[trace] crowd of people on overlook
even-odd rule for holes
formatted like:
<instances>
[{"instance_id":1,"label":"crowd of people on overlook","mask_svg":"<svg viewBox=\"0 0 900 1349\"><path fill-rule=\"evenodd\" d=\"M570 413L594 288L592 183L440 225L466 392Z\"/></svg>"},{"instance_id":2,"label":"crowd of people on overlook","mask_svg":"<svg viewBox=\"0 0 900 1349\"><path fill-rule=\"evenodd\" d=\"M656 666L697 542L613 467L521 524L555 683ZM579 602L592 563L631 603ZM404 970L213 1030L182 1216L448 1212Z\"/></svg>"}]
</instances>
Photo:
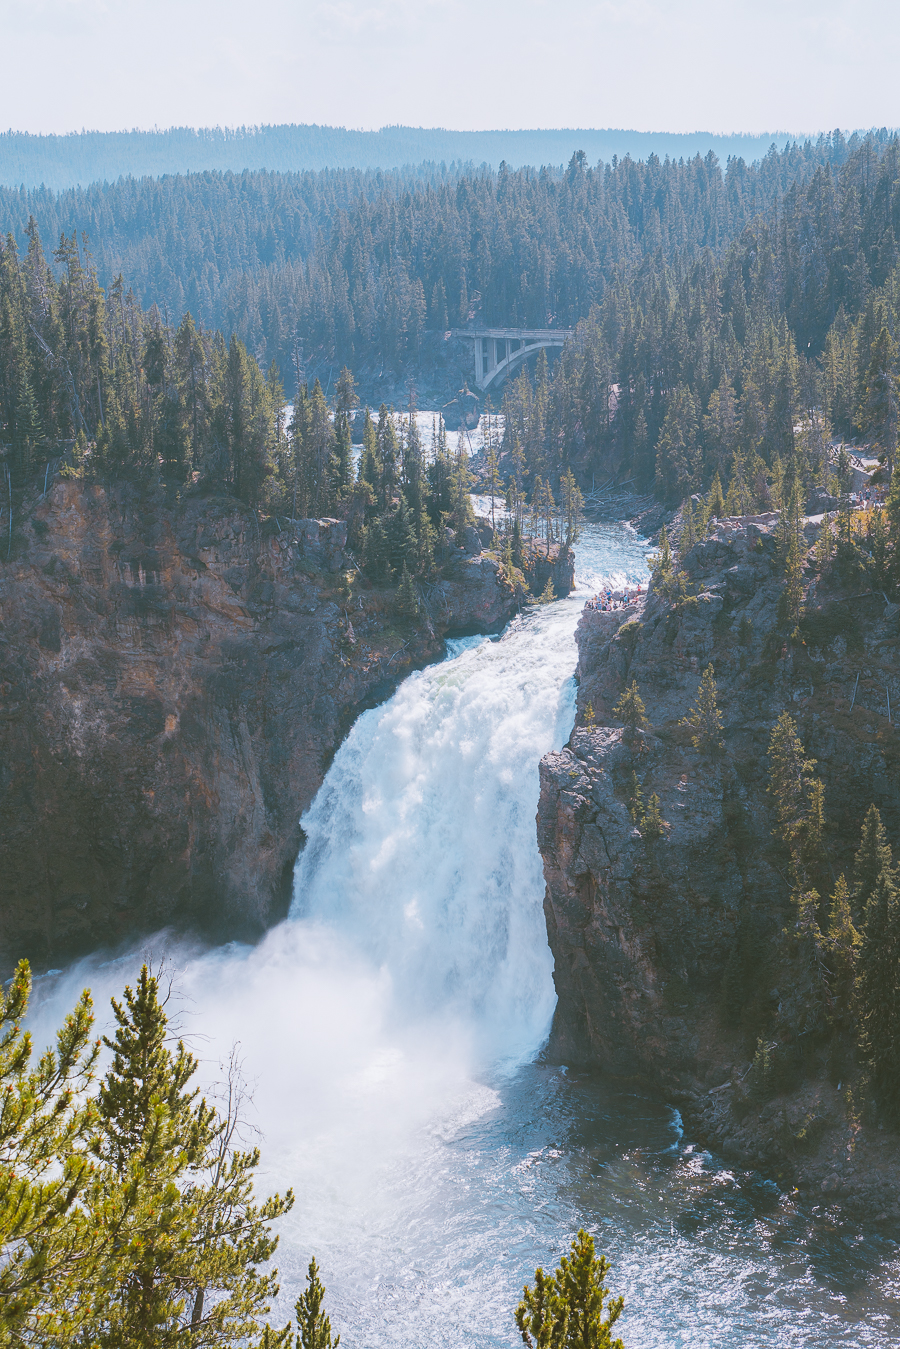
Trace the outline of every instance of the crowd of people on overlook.
<instances>
[{"instance_id":1,"label":"crowd of people on overlook","mask_svg":"<svg viewBox=\"0 0 900 1349\"><path fill-rule=\"evenodd\" d=\"M644 592L640 585L633 589L625 589L614 592L610 589L600 592L587 602L587 608L602 611L611 611L626 607L635 598Z\"/></svg>"}]
</instances>

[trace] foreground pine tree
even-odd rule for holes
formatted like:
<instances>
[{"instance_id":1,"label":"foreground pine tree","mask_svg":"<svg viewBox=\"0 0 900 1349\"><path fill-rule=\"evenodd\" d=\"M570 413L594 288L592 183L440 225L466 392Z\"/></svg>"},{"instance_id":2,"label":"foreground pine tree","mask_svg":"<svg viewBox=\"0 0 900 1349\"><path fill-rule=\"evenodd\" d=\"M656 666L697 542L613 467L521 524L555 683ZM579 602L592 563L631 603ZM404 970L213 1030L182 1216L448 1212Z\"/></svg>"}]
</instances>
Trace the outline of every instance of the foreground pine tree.
<instances>
[{"instance_id":1,"label":"foreground pine tree","mask_svg":"<svg viewBox=\"0 0 900 1349\"><path fill-rule=\"evenodd\" d=\"M332 1339L330 1320L322 1311L325 1289L319 1277L317 1264L313 1257L309 1265L307 1278L308 1288L300 1296L295 1304L298 1332L295 1349L336 1349L340 1342L340 1335Z\"/></svg>"},{"instance_id":2,"label":"foreground pine tree","mask_svg":"<svg viewBox=\"0 0 900 1349\"><path fill-rule=\"evenodd\" d=\"M581 1229L571 1245L570 1256L563 1256L555 1274L548 1276L540 1268L535 1271L535 1287L524 1286L522 1299L515 1313L516 1324L528 1349L625 1349L620 1338L612 1339L611 1330L624 1308L624 1298L609 1298L609 1290L603 1282L611 1266L604 1256L596 1257L593 1238Z\"/></svg>"},{"instance_id":3,"label":"foreground pine tree","mask_svg":"<svg viewBox=\"0 0 900 1349\"><path fill-rule=\"evenodd\" d=\"M86 1200L89 1221L104 1250L90 1287L81 1291L79 1313L88 1322L85 1343L96 1349L197 1349L234 1344L263 1334L262 1320L277 1289L277 1270L262 1275L257 1267L270 1259L278 1242L269 1232L269 1223L292 1207L291 1192L254 1204L252 1174L259 1161L259 1150L241 1151L234 1147L234 1118L222 1118L189 1086L198 1064L181 1042L170 1049L170 1029L156 978L145 965L134 989L126 988L122 1003L112 1000L118 1030L104 1041L114 1056L99 1091L93 1149L99 1164Z\"/></svg>"},{"instance_id":4,"label":"foreground pine tree","mask_svg":"<svg viewBox=\"0 0 900 1349\"><path fill-rule=\"evenodd\" d=\"M49 1342L55 1323L51 1305L66 1293L89 1263L92 1238L76 1200L92 1179L84 1144L93 1116L83 1097L91 1079L98 1046L89 1046L93 1018L90 995L85 992L57 1035L56 1050L48 1049L33 1067L31 1036L21 1028L30 998L31 976L27 962L22 961L6 989L0 986L0 1347Z\"/></svg>"}]
</instances>

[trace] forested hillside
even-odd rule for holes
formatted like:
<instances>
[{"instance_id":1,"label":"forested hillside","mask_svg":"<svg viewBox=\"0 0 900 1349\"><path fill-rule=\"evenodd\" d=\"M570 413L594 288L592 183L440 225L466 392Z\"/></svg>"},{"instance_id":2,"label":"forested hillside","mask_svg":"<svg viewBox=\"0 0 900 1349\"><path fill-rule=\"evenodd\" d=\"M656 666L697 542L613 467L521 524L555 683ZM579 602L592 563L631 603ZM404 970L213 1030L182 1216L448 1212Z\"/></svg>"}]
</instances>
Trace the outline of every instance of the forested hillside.
<instances>
[{"instance_id":1,"label":"forested hillside","mask_svg":"<svg viewBox=\"0 0 900 1349\"><path fill-rule=\"evenodd\" d=\"M561 464L580 466L583 472L604 463L673 503L705 488L714 489L716 513L742 513L780 504L782 478L788 471L806 493L835 486L830 438L862 436L886 462L885 479L892 471L900 411L896 338L900 311L897 238L900 227L900 146L895 138L879 151L870 140L855 148L836 172L829 163L791 184L781 200L753 217L726 247L663 248L619 269L565 350L551 380L544 374L535 385L520 376L505 394L509 426L515 429L527 459L553 475Z\"/></svg>"},{"instance_id":2,"label":"forested hillside","mask_svg":"<svg viewBox=\"0 0 900 1349\"><path fill-rule=\"evenodd\" d=\"M286 420L284 390L274 363L265 374L239 338L199 328L187 313L177 325L166 323L155 306L145 313L119 280L105 296L93 266L81 256L75 240L64 238L55 257L63 272L57 283L33 221L24 258L11 237L0 249L0 456L5 492L2 506L6 561L12 556L20 507L59 473L100 485L123 481L145 490L165 486L173 503L180 494L233 496L254 511L291 519L340 515L347 520L352 551L376 582L400 584L400 608L411 616L418 610L413 578L433 578L457 557L444 529L463 531L473 525L467 448L462 433L451 446L442 422L435 428L434 451L426 458L414 415L400 421L382 404L376 419L366 411L359 467L352 464L350 417L357 400L351 371L342 370L331 407L318 381L297 391L290 420ZM533 529L546 535L545 563L555 536L572 543L581 499L571 474L564 475L559 507L550 493L532 491ZM507 545L507 573L527 565L524 551L525 498L516 494L516 532ZM489 437L489 459L498 485L496 436Z\"/></svg>"},{"instance_id":3,"label":"forested hillside","mask_svg":"<svg viewBox=\"0 0 900 1349\"><path fill-rule=\"evenodd\" d=\"M434 354L447 327L472 320L499 325L578 326L552 375L544 362L506 387L507 439L501 471L531 496L538 477L558 484L572 466L588 484L599 470L650 487L672 503L719 481L731 508L752 509L778 497L780 476L793 463L808 490L829 483L828 438L861 434L890 456L896 443L900 203L900 142L884 136L846 142L838 134L768 155L757 166L731 159L723 173L714 156L685 162L628 160L592 167L577 153L565 170L454 171L422 168L414 173L214 174L135 181L61 194L4 192L0 206L9 234L4 250L6 295L27 294L30 317L10 317L20 300L6 299L6 353L29 349L29 395L39 402L33 427L15 359L6 358L2 440L96 439L95 470L139 454L231 486L240 496L251 490L210 409L198 413L194 343L202 347L203 390L219 389L227 363L250 360L253 386L296 389L295 372L392 370L410 375ZM60 344L75 343L84 390L71 400ZM351 486L345 449L338 477L314 508L330 510ZM38 246L38 233L60 242L49 271ZM141 409L143 432L127 432L129 407ZM61 276L57 309L44 292ZM28 246L23 271L17 259L16 235Z\"/></svg>"},{"instance_id":4,"label":"forested hillside","mask_svg":"<svg viewBox=\"0 0 900 1349\"><path fill-rule=\"evenodd\" d=\"M723 173L714 155L685 161L628 160L592 167L581 153L564 170L449 170L432 167L393 173L340 171L286 175L258 172L131 180L61 193L0 190L0 229L21 235L32 214L45 240L86 233L104 287L122 273L145 308L156 302L174 321L188 308L197 322L235 332L265 365L275 358L288 379L298 339L306 360L358 366L370 361L390 365L415 358L424 332L466 322L470 314L495 325L571 326L605 296L608 289L643 266L658 274L662 265L685 267L707 249L719 253L761 214L768 217L792 186L799 190L823 167L836 174L850 160L857 164L861 213L870 208L885 140L846 141L838 134L768 155L757 165L733 158Z\"/></svg>"}]
</instances>

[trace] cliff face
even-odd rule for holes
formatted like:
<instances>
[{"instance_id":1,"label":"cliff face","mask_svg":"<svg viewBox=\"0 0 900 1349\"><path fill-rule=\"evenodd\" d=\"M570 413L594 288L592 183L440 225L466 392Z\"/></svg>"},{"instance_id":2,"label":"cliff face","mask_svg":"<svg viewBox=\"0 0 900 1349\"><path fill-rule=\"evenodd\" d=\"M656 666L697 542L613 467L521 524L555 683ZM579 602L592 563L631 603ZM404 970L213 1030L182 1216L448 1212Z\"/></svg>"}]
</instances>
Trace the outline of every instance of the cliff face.
<instances>
[{"instance_id":1,"label":"cliff face","mask_svg":"<svg viewBox=\"0 0 900 1349\"><path fill-rule=\"evenodd\" d=\"M550 1057L651 1081L691 1107L710 1141L752 1163L796 1161L804 1137L825 1139L802 1167L837 1193L846 1184L848 1122L836 1077L797 1038L781 1033L782 1098L761 1113L744 1088L760 1025L790 1025L803 974L774 955L791 917L786 861L773 839L766 755L772 725L784 709L790 710L825 786L829 857L852 859L864 813L874 799L894 839L900 819L900 737L887 718L887 692L894 710L900 705L898 611L857 577L844 587L809 586L802 644L779 637L777 607L783 581L776 563L772 518L726 522L687 555L682 566L705 591L678 606L653 593L629 609L608 614L586 609L578 629L579 724L566 748L542 761L538 831L547 882L545 908L559 1000L549 1048ZM702 670L713 663L725 728L725 753L717 758L700 755L679 723L695 700ZM633 679L639 686L653 729L629 745L611 712L616 700ZM643 838L630 810L635 773L644 797L657 793L666 827L658 839ZM740 985L754 961L758 987ZM584 725L589 702L598 725Z\"/></svg>"},{"instance_id":2,"label":"cliff face","mask_svg":"<svg viewBox=\"0 0 900 1349\"><path fill-rule=\"evenodd\" d=\"M395 616L389 596L369 588L348 602L342 576L347 527L340 521L265 522L261 530L254 516L232 500L188 499L177 505L123 486L111 493L73 481L58 481L36 506L20 532L12 559L0 568L0 957L3 967L25 954L41 965L169 923L193 927L215 938L252 937L287 911L293 864L301 843L299 817L314 797L336 746L361 708L385 697L401 675L441 654L440 635L450 629L493 630L513 613L517 598L493 560L472 549L429 596L430 612L413 625Z\"/></svg>"}]
</instances>

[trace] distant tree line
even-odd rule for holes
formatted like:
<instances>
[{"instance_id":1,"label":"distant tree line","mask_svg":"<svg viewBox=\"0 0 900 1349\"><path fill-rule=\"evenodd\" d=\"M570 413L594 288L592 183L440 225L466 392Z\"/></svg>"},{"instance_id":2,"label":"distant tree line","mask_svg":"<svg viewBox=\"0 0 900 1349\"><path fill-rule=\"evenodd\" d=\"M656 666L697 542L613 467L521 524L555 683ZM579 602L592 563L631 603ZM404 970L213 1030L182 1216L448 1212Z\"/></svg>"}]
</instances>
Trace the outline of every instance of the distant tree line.
<instances>
[{"instance_id":1,"label":"distant tree line","mask_svg":"<svg viewBox=\"0 0 900 1349\"><path fill-rule=\"evenodd\" d=\"M316 483L285 452L274 401L287 383L304 418L304 370L310 352L340 364L395 361L414 352L426 333L475 314L489 323L574 323L577 329L551 374L545 360L507 384L506 433L497 481L532 500L539 481L555 490L573 467L584 485L608 470L673 502L714 489L729 512L759 509L777 501L780 479L797 464L803 490L828 489L835 470L831 436L862 435L882 452L889 477L897 440L900 152L896 138L844 142L836 135L747 164L732 160L723 175L713 158L591 167L577 154L563 174L550 170L426 176L344 174L203 176L116 184L56 200L48 194L7 194L5 210L33 205L58 220L76 201L92 214L93 240L109 262L122 249L136 265L138 290L117 271L105 285L85 235L62 233L51 259L44 259L36 216L25 221L22 257L11 233L3 247L5 369L0 436L7 444L87 437L97 471L160 461L171 478L189 474L256 503L267 479L281 510L309 493L320 503L349 488L347 455L325 475L321 445L314 451ZM203 311L223 314L218 337ZM198 303L181 319L188 291ZM225 274L236 286L225 304ZM147 308L143 287L157 292Z\"/></svg>"},{"instance_id":2,"label":"distant tree line","mask_svg":"<svg viewBox=\"0 0 900 1349\"><path fill-rule=\"evenodd\" d=\"M717 155L757 160L776 142L781 149L790 136L719 135L704 133L651 133L621 130L581 130L461 131L393 125L370 131L315 125L278 125L200 128L182 127L111 132L86 131L44 135L13 131L0 133L0 184L30 187L44 185L54 190L118 180L122 176L142 177L214 170L237 172L264 169L286 172L341 168L374 170L431 163L486 163L496 168L504 160L513 165L565 163L578 144L594 159L612 160L613 155L691 157L713 150Z\"/></svg>"},{"instance_id":3,"label":"distant tree line","mask_svg":"<svg viewBox=\"0 0 900 1349\"><path fill-rule=\"evenodd\" d=\"M416 360L424 334L467 323L471 313L487 324L572 327L613 289L675 269L677 285L706 249L719 254L760 216L770 221L774 250L780 248L781 210L796 216L802 259L791 301L802 310L804 293L812 286L818 309L842 302L830 278L822 300L820 244L829 260L836 228L842 248L840 290L855 296L864 279L879 284L891 265L871 239L882 234L896 191L879 165L891 140L886 133L846 140L838 132L801 145L793 143L753 164L732 157L723 172L714 153L685 160L617 160L592 166L580 151L566 168L476 170L433 165L393 172L347 170L281 174L260 170L123 180L64 191L0 189L0 228L19 238L32 215L45 239L88 232L104 287L123 273L145 309L154 303L174 318L189 309L198 323L236 333L265 367L275 359L291 387L298 344L305 362L351 367ZM840 186L836 223L827 215L821 190L807 209L800 198L819 170L856 191L855 206L844 207L845 188ZM862 243L866 259L853 273ZM805 351L806 330L796 335Z\"/></svg>"}]
</instances>

